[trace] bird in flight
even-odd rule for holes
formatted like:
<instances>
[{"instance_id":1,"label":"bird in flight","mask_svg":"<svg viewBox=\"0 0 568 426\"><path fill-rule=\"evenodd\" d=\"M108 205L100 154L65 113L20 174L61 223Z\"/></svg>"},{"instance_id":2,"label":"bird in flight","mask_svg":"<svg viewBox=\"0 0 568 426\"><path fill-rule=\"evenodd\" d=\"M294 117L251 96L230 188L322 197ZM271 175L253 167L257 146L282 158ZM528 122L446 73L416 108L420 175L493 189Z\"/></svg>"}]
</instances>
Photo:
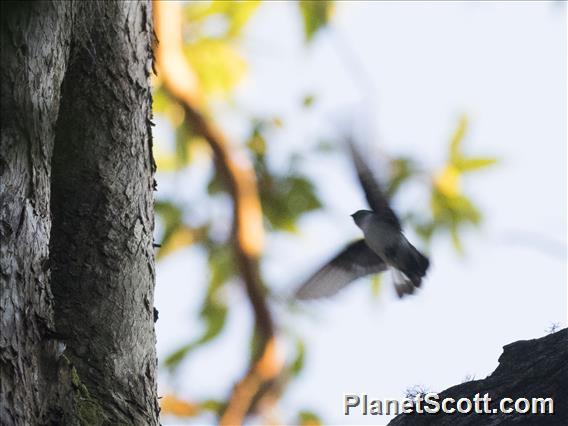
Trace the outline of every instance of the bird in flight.
<instances>
[{"instance_id":1,"label":"bird in flight","mask_svg":"<svg viewBox=\"0 0 568 426\"><path fill-rule=\"evenodd\" d=\"M416 249L403 235L401 225L397 216L391 208L381 187L352 141L349 141L349 147L358 178L366 197L370 210L360 210L351 215L356 224L363 232L364 238L349 244L340 252L307 280L296 292L296 298L302 300L319 298L332 296L358 278L388 270L392 271L393 281L397 295L402 298L405 294L412 294L420 284L429 266L429 259Z\"/></svg>"}]
</instances>

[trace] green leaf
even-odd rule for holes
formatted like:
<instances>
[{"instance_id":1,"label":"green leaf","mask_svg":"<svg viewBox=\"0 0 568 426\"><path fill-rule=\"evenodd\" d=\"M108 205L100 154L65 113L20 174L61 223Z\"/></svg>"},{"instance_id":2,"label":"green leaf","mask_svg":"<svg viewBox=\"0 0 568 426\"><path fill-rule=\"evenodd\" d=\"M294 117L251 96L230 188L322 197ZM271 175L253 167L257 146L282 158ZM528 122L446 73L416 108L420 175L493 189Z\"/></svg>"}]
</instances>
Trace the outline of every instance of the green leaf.
<instances>
[{"instance_id":1,"label":"green leaf","mask_svg":"<svg viewBox=\"0 0 568 426\"><path fill-rule=\"evenodd\" d=\"M215 302L208 301L203 308L200 314L201 318L206 321L206 328L201 338L196 341L196 346L201 345L204 343L208 342L220 334L224 327L228 310L226 306Z\"/></svg>"},{"instance_id":2,"label":"green leaf","mask_svg":"<svg viewBox=\"0 0 568 426\"><path fill-rule=\"evenodd\" d=\"M191 343L181 347L174 352L167 356L164 362L165 366L172 369L178 366L180 362L184 359L186 355L191 349L194 345Z\"/></svg>"},{"instance_id":3,"label":"green leaf","mask_svg":"<svg viewBox=\"0 0 568 426\"><path fill-rule=\"evenodd\" d=\"M245 76L247 69L247 64L235 47L228 42L221 39L205 38L201 38L193 43L189 44L184 47L184 52L187 58L197 75L202 89L207 93L216 95L227 96Z\"/></svg>"},{"instance_id":4,"label":"green leaf","mask_svg":"<svg viewBox=\"0 0 568 426\"><path fill-rule=\"evenodd\" d=\"M218 306L206 305L202 311L201 314L202 319L205 320L206 328L204 332L200 337L189 343L181 347L166 358L164 363L167 368L174 369L185 359L190 352L210 341L220 333L224 327L225 322L227 315L227 308L224 306Z\"/></svg>"},{"instance_id":5,"label":"green leaf","mask_svg":"<svg viewBox=\"0 0 568 426\"><path fill-rule=\"evenodd\" d=\"M210 247L209 258L210 278L207 293L200 312L200 317L206 327L201 336L180 348L166 358L165 364L168 368L173 369L192 351L216 338L224 328L228 312L228 308L224 302L218 299L218 292L225 282L234 275L234 264L231 247L223 245Z\"/></svg>"},{"instance_id":6,"label":"green leaf","mask_svg":"<svg viewBox=\"0 0 568 426\"><path fill-rule=\"evenodd\" d=\"M260 352L261 348L261 339L260 335L258 331L258 327L254 327L250 342L250 358L249 362L252 363L257 360L258 360L261 354Z\"/></svg>"},{"instance_id":7,"label":"green leaf","mask_svg":"<svg viewBox=\"0 0 568 426\"><path fill-rule=\"evenodd\" d=\"M437 227L435 221L429 221L424 223L414 223L414 229L420 238L421 237L424 242L429 244Z\"/></svg>"},{"instance_id":8,"label":"green leaf","mask_svg":"<svg viewBox=\"0 0 568 426\"><path fill-rule=\"evenodd\" d=\"M247 147L257 156L264 156L266 152L266 141L263 136L260 132L255 132L247 142Z\"/></svg>"},{"instance_id":9,"label":"green leaf","mask_svg":"<svg viewBox=\"0 0 568 426\"><path fill-rule=\"evenodd\" d=\"M303 19L304 26L304 30L306 41L311 41L316 32L326 25L331 15L333 5L333 1L323 0L301 0L299 4Z\"/></svg>"},{"instance_id":10,"label":"green leaf","mask_svg":"<svg viewBox=\"0 0 568 426\"><path fill-rule=\"evenodd\" d=\"M457 160L454 164L456 168L462 172L465 172L477 170L490 166L496 163L498 159L491 157L477 157L473 158L462 158Z\"/></svg>"},{"instance_id":11,"label":"green leaf","mask_svg":"<svg viewBox=\"0 0 568 426\"><path fill-rule=\"evenodd\" d=\"M218 400L211 399L201 402L200 405L201 409L212 412L219 415L226 406L226 403Z\"/></svg>"},{"instance_id":12,"label":"green leaf","mask_svg":"<svg viewBox=\"0 0 568 426\"><path fill-rule=\"evenodd\" d=\"M296 356L294 360L291 364L289 368L290 371L293 376L296 376L303 370L305 362L305 346L304 342L299 338L296 343Z\"/></svg>"},{"instance_id":13,"label":"green leaf","mask_svg":"<svg viewBox=\"0 0 568 426\"><path fill-rule=\"evenodd\" d=\"M322 425L322 421L320 417L318 415L311 411L304 410L299 412L298 417L298 424L301 426L318 426Z\"/></svg>"},{"instance_id":14,"label":"green leaf","mask_svg":"<svg viewBox=\"0 0 568 426\"><path fill-rule=\"evenodd\" d=\"M321 203L315 194L315 188L311 182L303 177L294 176L287 179L287 183L289 184L289 205L292 213L298 216L303 213L321 208Z\"/></svg>"},{"instance_id":15,"label":"green leaf","mask_svg":"<svg viewBox=\"0 0 568 426\"><path fill-rule=\"evenodd\" d=\"M371 281L371 289L372 297L376 299L380 293L381 285L382 279L381 281L382 275L378 274L376 274L372 276Z\"/></svg>"},{"instance_id":16,"label":"green leaf","mask_svg":"<svg viewBox=\"0 0 568 426\"><path fill-rule=\"evenodd\" d=\"M175 135L176 157L177 165L179 169L191 162L189 146L191 139L191 135L186 125L181 125L176 128Z\"/></svg>"},{"instance_id":17,"label":"green leaf","mask_svg":"<svg viewBox=\"0 0 568 426\"><path fill-rule=\"evenodd\" d=\"M209 258L210 280L207 296L212 297L217 290L228 280L235 275L235 267L233 255L232 246L228 245L218 245L210 247Z\"/></svg>"},{"instance_id":18,"label":"green leaf","mask_svg":"<svg viewBox=\"0 0 568 426\"><path fill-rule=\"evenodd\" d=\"M261 201L264 215L272 229L290 232L296 232L296 223L300 216L306 213L321 208L321 203L315 192L315 188L311 182L305 178L297 175L282 177L269 175L265 170L260 176L259 183Z\"/></svg>"},{"instance_id":19,"label":"green leaf","mask_svg":"<svg viewBox=\"0 0 568 426\"><path fill-rule=\"evenodd\" d=\"M479 224L481 220L481 214L479 211L467 197L459 195L461 196L457 196L448 198L448 206L455 216L456 220L454 221L458 223L465 221L469 222L473 224Z\"/></svg>"},{"instance_id":20,"label":"green leaf","mask_svg":"<svg viewBox=\"0 0 568 426\"><path fill-rule=\"evenodd\" d=\"M212 17L223 17L226 23L226 28L222 36L228 38L233 38L239 36L246 25L261 4L261 0L234 1L217 0L209 2L192 2L187 5L185 11L187 21L194 25L201 23Z\"/></svg>"},{"instance_id":21,"label":"green leaf","mask_svg":"<svg viewBox=\"0 0 568 426\"><path fill-rule=\"evenodd\" d=\"M454 223L468 222L474 224L479 224L481 220L481 214L479 211L468 198L462 195L448 196L437 190L432 191L431 206L435 222L448 225Z\"/></svg>"},{"instance_id":22,"label":"green leaf","mask_svg":"<svg viewBox=\"0 0 568 426\"><path fill-rule=\"evenodd\" d=\"M461 144L464 138L467 127L468 121L466 116L462 116L459 121L456 129L451 139L450 146L450 163L454 164L461 159Z\"/></svg>"},{"instance_id":23,"label":"green leaf","mask_svg":"<svg viewBox=\"0 0 568 426\"><path fill-rule=\"evenodd\" d=\"M303 107L307 108L311 107L314 103L315 101L315 97L312 95L307 95L303 98L302 103Z\"/></svg>"},{"instance_id":24,"label":"green leaf","mask_svg":"<svg viewBox=\"0 0 568 426\"><path fill-rule=\"evenodd\" d=\"M196 243L202 241L208 233L209 223L198 227L191 227L183 222L183 211L181 207L169 201L155 201L155 211L159 219L163 223L164 229L164 234L160 242L161 246L158 250L156 256L158 260L180 249Z\"/></svg>"},{"instance_id":25,"label":"green leaf","mask_svg":"<svg viewBox=\"0 0 568 426\"><path fill-rule=\"evenodd\" d=\"M165 90L161 86L153 91L152 96L153 101L152 108L154 113L160 114L164 114L166 111L167 105L172 101Z\"/></svg>"},{"instance_id":26,"label":"green leaf","mask_svg":"<svg viewBox=\"0 0 568 426\"><path fill-rule=\"evenodd\" d=\"M163 221L165 226L165 233L167 234L169 229L174 227L178 225L182 222L182 216L183 214L181 208L172 202L166 201L156 201L154 204L155 211L160 217Z\"/></svg>"},{"instance_id":27,"label":"green leaf","mask_svg":"<svg viewBox=\"0 0 568 426\"><path fill-rule=\"evenodd\" d=\"M411 159L402 157L400 158L396 158L390 161L389 167L390 169L390 177L387 183L386 188L386 193L387 197L392 198L397 192L402 184L410 178L415 172L415 167Z\"/></svg>"},{"instance_id":28,"label":"green leaf","mask_svg":"<svg viewBox=\"0 0 568 426\"><path fill-rule=\"evenodd\" d=\"M225 185L219 171L215 170L209 182L207 187L207 191L209 195L213 195L222 192L226 191Z\"/></svg>"},{"instance_id":29,"label":"green leaf","mask_svg":"<svg viewBox=\"0 0 568 426\"><path fill-rule=\"evenodd\" d=\"M190 2L185 5L184 12L185 17L188 22L195 24L199 23L198 22L210 17L215 14L218 13L217 6L215 1L208 2Z\"/></svg>"},{"instance_id":30,"label":"green leaf","mask_svg":"<svg viewBox=\"0 0 568 426\"><path fill-rule=\"evenodd\" d=\"M236 37L240 35L245 26L261 4L261 0L248 0L246 1L218 1L215 3L223 3L225 7L225 13L229 21L229 25L227 33L227 37Z\"/></svg>"},{"instance_id":31,"label":"green leaf","mask_svg":"<svg viewBox=\"0 0 568 426\"><path fill-rule=\"evenodd\" d=\"M447 196L443 193L437 190L433 190L431 201L432 212L434 218L433 225L434 229L443 229L449 231L452 242L455 248L458 253L463 253L463 248L459 234L462 224L471 224L476 225L480 223L481 219L481 214L477 208L468 198L462 195Z\"/></svg>"},{"instance_id":32,"label":"green leaf","mask_svg":"<svg viewBox=\"0 0 568 426\"><path fill-rule=\"evenodd\" d=\"M453 245L456 251L462 256L464 252L463 248L459 234L458 229L456 224L452 224L449 229Z\"/></svg>"}]
</instances>

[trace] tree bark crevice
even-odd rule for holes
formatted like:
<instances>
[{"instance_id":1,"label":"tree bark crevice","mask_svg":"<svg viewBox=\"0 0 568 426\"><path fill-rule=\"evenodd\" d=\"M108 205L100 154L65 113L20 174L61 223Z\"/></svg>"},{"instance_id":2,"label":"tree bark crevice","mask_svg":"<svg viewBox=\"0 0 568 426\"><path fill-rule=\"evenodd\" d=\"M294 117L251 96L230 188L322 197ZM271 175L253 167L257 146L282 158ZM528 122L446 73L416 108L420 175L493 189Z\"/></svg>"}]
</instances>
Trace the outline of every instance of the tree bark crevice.
<instances>
[{"instance_id":1,"label":"tree bark crevice","mask_svg":"<svg viewBox=\"0 0 568 426\"><path fill-rule=\"evenodd\" d=\"M156 390L154 373L156 362L153 320L153 177L147 122L151 115L151 97L148 85L151 57L151 26L146 19L148 3L132 3L85 5L90 21L89 42L95 50L82 43L74 43L72 55L73 60L65 77L52 166L52 193L51 204L53 223L50 247L57 332L66 336L66 355L71 361L82 383L101 407L109 423L157 424ZM146 31L132 33L115 29L142 26Z\"/></svg>"},{"instance_id":2,"label":"tree bark crevice","mask_svg":"<svg viewBox=\"0 0 568 426\"><path fill-rule=\"evenodd\" d=\"M0 364L1 378L0 417L5 424L29 424L48 423L54 385L48 380L57 354L57 344L45 336L53 329L53 310L50 283L48 243L51 225L49 206L50 198L50 163L60 95L60 85L66 70L73 19L73 11L70 4L41 2L27 3L3 2L1 13L1 101L2 123L0 158L1 173L0 268L1 285L0 300Z\"/></svg>"},{"instance_id":3,"label":"tree bark crevice","mask_svg":"<svg viewBox=\"0 0 568 426\"><path fill-rule=\"evenodd\" d=\"M2 146L0 150L1 195L0 326L1 395L0 416L3 424L158 424L155 341L153 309L154 270L153 235L153 174L155 169L151 151L151 94L149 85L152 57L151 5L148 1L130 2L38 1L2 3Z\"/></svg>"}]
</instances>

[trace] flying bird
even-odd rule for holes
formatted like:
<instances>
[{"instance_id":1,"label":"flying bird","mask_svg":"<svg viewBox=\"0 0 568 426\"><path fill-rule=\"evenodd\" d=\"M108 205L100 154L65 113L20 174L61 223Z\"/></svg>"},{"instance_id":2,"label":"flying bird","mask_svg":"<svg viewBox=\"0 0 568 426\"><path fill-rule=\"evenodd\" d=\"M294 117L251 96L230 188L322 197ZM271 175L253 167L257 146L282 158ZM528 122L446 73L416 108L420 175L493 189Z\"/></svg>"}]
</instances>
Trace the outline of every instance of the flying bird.
<instances>
[{"instance_id":1,"label":"flying bird","mask_svg":"<svg viewBox=\"0 0 568 426\"><path fill-rule=\"evenodd\" d=\"M429 265L429 259L416 249L403 235L401 225L397 216L392 209L379 183L374 176L353 142L349 140L349 147L358 178L366 197L370 210L359 210L351 215L356 224L363 232L364 238L349 244L340 252L313 275L296 291L296 298L302 300L319 298L332 296L358 278L391 269L396 292L399 297L414 293L415 288L419 287Z\"/></svg>"}]
</instances>

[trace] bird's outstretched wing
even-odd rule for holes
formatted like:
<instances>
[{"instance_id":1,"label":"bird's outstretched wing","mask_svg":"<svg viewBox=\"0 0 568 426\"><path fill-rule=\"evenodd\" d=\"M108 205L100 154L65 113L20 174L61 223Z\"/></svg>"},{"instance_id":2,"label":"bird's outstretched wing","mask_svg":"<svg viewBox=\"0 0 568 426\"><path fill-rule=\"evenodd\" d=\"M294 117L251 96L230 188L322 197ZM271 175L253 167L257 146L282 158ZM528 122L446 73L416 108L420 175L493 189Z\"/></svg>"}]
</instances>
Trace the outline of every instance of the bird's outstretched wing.
<instances>
[{"instance_id":1,"label":"bird's outstretched wing","mask_svg":"<svg viewBox=\"0 0 568 426\"><path fill-rule=\"evenodd\" d=\"M359 181L363 189L365 196L370 207L381 219L389 223L400 231L401 226L397 216L391 208L385 195L378 182L360 153L352 139L349 139L348 143L351 154L356 170Z\"/></svg>"},{"instance_id":2,"label":"bird's outstretched wing","mask_svg":"<svg viewBox=\"0 0 568 426\"><path fill-rule=\"evenodd\" d=\"M350 244L346 247L305 282L296 292L296 298L302 300L329 297L333 295L358 278L363 277L370 274L384 271L387 267L383 260L368 247L364 240L360 240Z\"/></svg>"}]
</instances>

